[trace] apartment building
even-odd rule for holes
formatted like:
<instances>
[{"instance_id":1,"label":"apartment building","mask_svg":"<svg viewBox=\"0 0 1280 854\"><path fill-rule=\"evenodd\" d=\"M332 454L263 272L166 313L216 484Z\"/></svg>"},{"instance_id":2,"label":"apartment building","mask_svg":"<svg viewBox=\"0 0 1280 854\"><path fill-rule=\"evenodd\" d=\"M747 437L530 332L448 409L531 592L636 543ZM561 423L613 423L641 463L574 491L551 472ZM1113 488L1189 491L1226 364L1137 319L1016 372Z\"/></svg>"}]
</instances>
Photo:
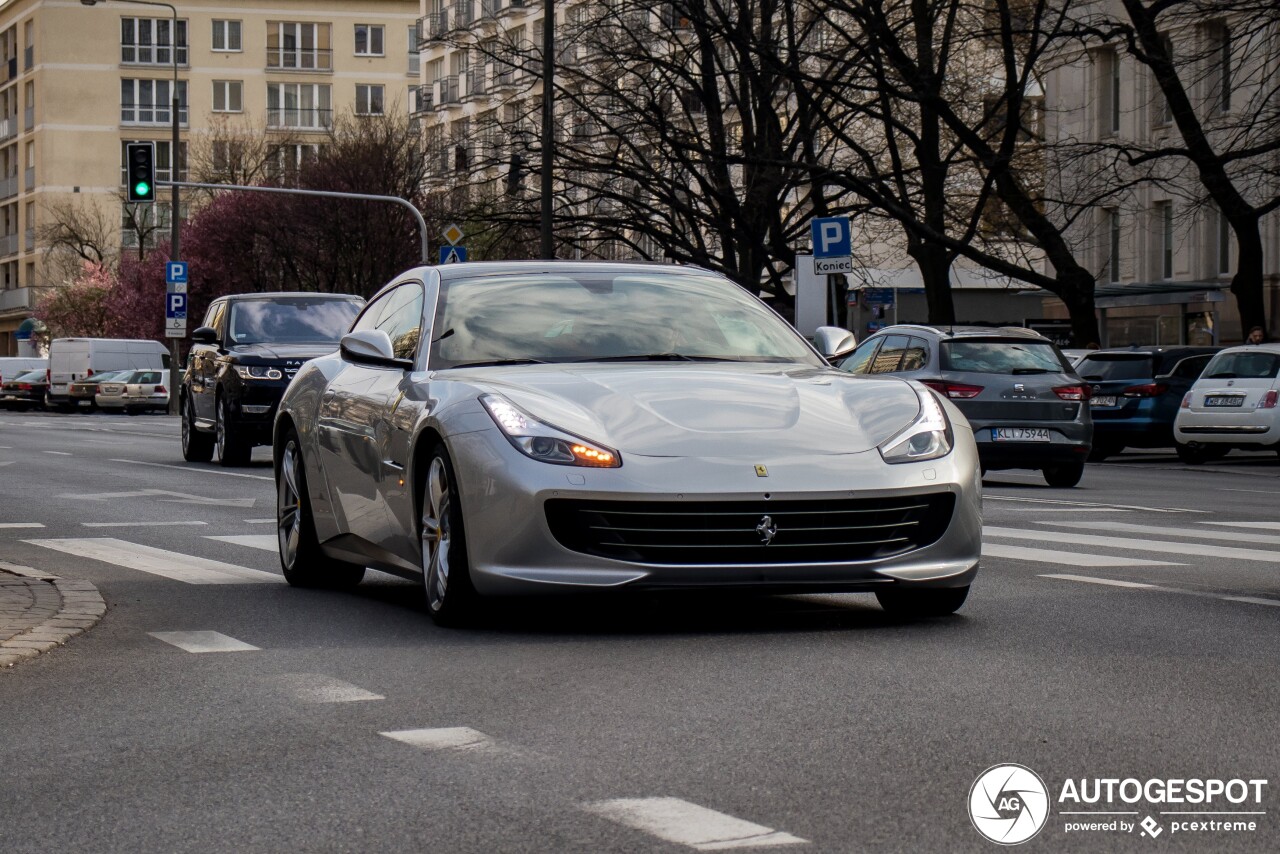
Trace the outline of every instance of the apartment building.
<instances>
[{"instance_id":1,"label":"apartment building","mask_svg":"<svg viewBox=\"0 0 1280 854\"><path fill-rule=\"evenodd\" d=\"M281 161L297 161L323 142L336 114L407 111L419 85L417 2L408 0L276 0L266 6L230 0L177 0L177 26L167 9L115 0L99 0L91 5L71 0L9 0L0 5L0 356L16 352L15 331L29 315L41 288L59 285L45 261L40 229L58 210L77 209L110 224L120 223L120 246L137 240L122 203L124 144L135 140L156 141L159 180L172 177L175 157L171 149L171 101L176 56L181 138L177 175L186 178L187 149L225 121L256 134L288 141L276 152ZM169 204L160 201L147 215L155 218L150 240L168 240Z\"/></svg>"},{"instance_id":2,"label":"apartment building","mask_svg":"<svg viewBox=\"0 0 1280 854\"><path fill-rule=\"evenodd\" d=\"M1078 256L1097 276L1096 297L1104 345L1236 343L1243 339L1238 310L1229 289L1238 254L1231 226L1210 201L1190 163L1172 159L1155 160L1145 172L1117 162L1109 146L1148 150L1183 145L1168 103L1150 71L1118 46L1098 45L1064 60L1045 75L1048 141L1071 147L1050 173L1050 188L1067 199L1094 200L1068 234ZM1219 150L1230 150L1232 137L1242 141L1277 132L1273 121L1258 120L1273 97L1280 52L1274 28L1267 39L1239 19L1207 15L1199 21L1186 21L1163 36L1197 113ZM1266 304L1272 330L1280 328L1280 214L1263 220ZM1245 159L1232 166L1239 188L1253 199L1275 196L1277 178L1271 164L1252 165Z\"/></svg>"}]
</instances>

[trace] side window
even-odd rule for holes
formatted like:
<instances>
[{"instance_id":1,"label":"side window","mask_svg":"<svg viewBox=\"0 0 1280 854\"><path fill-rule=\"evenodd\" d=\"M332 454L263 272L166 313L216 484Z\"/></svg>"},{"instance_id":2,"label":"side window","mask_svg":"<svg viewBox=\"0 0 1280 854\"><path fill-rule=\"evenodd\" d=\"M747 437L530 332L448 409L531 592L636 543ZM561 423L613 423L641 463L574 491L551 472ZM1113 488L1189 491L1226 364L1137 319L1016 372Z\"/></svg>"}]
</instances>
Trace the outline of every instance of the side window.
<instances>
[{"instance_id":1,"label":"side window","mask_svg":"<svg viewBox=\"0 0 1280 854\"><path fill-rule=\"evenodd\" d=\"M399 287L390 291L368 304L352 326L350 332L368 331L379 328L379 322L386 313L394 300L403 288Z\"/></svg>"},{"instance_id":2,"label":"side window","mask_svg":"<svg viewBox=\"0 0 1280 854\"><path fill-rule=\"evenodd\" d=\"M394 353L397 358L415 360L421 333L424 296L422 286L412 282L397 289L397 297L379 324L379 328L385 331L391 339Z\"/></svg>"},{"instance_id":3,"label":"side window","mask_svg":"<svg viewBox=\"0 0 1280 854\"><path fill-rule=\"evenodd\" d=\"M884 339L880 338L871 338L861 344L837 367L841 370L856 374L862 374L867 373L868 367L877 349Z\"/></svg>"},{"instance_id":4,"label":"side window","mask_svg":"<svg viewBox=\"0 0 1280 854\"><path fill-rule=\"evenodd\" d=\"M1171 374L1172 376L1193 381L1198 378L1214 354L1206 354L1186 358L1178 362Z\"/></svg>"},{"instance_id":5,"label":"side window","mask_svg":"<svg viewBox=\"0 0 1280 854\"><path fill-rule=\"evenodd\" d=\"M907 336L899 335L891 335L886 337L883 345L870 365L869 373L876 374L894 372L898 370L904 354L908 348L909 340Z\"/></svg>"},{"instance_id":6,"label":"side window","mask_svg":"<svg viewBox=\"0 0 1280 854\"><path fill-rule=\"evenodd\" d=\"M914 371L922 369L926 366L928 359L928 343L923 339L912 336L903 355L899 371Z\"/></svg>"},{"instance_id":7,"label":"side window","mask_svg":"<svg viewBox=\"0 0 1280 854\"><path fill-rule=\"evenodd\" d=\"M217 322L222 309L225 305L225 302L215 302L208 307L202 326L217 328Z\"/></svg>"}]
</instances>

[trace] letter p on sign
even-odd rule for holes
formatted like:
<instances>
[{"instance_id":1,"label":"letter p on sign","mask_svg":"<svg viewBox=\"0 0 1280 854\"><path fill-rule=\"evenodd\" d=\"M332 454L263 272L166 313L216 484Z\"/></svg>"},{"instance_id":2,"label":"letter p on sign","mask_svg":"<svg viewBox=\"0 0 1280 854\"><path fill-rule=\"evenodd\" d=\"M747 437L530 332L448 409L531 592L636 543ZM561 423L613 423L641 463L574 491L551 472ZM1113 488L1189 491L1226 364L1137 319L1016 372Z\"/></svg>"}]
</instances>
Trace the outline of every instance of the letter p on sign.
<instances>
[{"instance_id":1,"label":"letter p on sign","mask_svg":"<svg viewBox=\"0 0 1280 854\"><path fill-rule=\"evenodd\" d=\"M851 256L851 235L848 217L814 218L811 223L811 233L813 252L815 259Z\"/></svg>"}]
</instances>

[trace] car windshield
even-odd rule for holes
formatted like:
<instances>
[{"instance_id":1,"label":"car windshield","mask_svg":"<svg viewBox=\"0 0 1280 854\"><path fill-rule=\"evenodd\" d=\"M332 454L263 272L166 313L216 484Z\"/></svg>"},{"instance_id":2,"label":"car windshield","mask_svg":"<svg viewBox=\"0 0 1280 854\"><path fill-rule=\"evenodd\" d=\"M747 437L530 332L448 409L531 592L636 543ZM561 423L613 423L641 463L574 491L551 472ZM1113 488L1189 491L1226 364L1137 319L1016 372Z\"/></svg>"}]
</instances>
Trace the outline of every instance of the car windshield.
<instances>
[{"instance_id":1,"label":"car windshield","mask_svg":"<svg viewBox=\"0 0 1280 854\"><path fill-rule=\"evenodd\" d=\"M264 343L335 343L346 332L361 306L356 300L303 298L244 299L232 302L228 327L229 343L237 345Z\"/></svg>"},{"instance_id":2,"label":"car windshield","mask_svg":"<svg viewBox=\"0 0 1280 854\"><path fill-rule=\"evenodd\" d=\"M495 363L530 362L699 360L798 363L817 367L824 364L792 328L738 286L710 274L680 271L628 270L624 272L519 273L442 281L430 358L433 369Z\"/></svg>"},{"instance_id":3,"label":"car windshield","mask_svg":"<svg viewBox=\"0 0 1280 854\"><path fill-rule=\"evenodd\" d=\"M22 374L15 378L14 382L24 382L29 383L38 381L43 382L45 378L46 370L33 370Z\"/></svg>"},{"instance_id":4,"label":"car windshield","mask_svg":"<svg viewBox=\"0 0 1280 854\"><path fill-rule=\"evenodd\" d=\"M85 383L100 383L118 380L131 373L126 370L106 372L88 377L81 381Z\"/></svg>"},{"instance_id":5,"label":"car windshield","mask_svg":"<svg viewBox=\"0 0 1280 854\"><path fill-rule=\"evenodd\" d=\"M156 371L140 371L130 373L124 381L135 384L156 384L161 382L161 373Z\"/></svg>"},{"instance_id":6,"label":"car windshield","mask_svg":"<svg viewBox=\"0 0 1280 854\"><path fill-rule=\"evenodd\" d=\"M1233 378L1253 378L1260 379L1275 378L1280 370L1280 355L1266 352L1256 352L1239 351L1219 354L1206 369L1202 376L1210 379Z\"/></svg>"},{"instance_id":7,"label":"car windshield","mask_svg":"<svg viewBox=\"0 0 1280 854\"><path fill-rule=\"evenodd\" d=\"M943 342L941 348L942 369L947 371L1004 374L1065 373L1072 371L1049 341L1011 340L956 340Z\"/></svg>"},{"instance_id":8,"label":"car windshield","mask_svg":"<svg viewBox=\"0 0 1280 854\"><path fill-rule=\"evenodd\" d=\"M1083 378L1102 381L1144 379L1154 377L1153 357L1149 354L1095 354L1087 356L1076 366L1077 373Z\"/></svg>"}]
</instances>

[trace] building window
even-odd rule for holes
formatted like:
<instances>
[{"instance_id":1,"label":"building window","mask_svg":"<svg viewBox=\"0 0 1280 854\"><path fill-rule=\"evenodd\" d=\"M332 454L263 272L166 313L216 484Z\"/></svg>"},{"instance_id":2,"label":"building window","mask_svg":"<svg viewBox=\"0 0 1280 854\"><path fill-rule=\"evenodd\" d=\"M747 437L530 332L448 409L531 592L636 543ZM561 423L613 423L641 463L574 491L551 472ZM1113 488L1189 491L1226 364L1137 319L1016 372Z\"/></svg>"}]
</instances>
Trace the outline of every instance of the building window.
<instances>
[{"instance_id":1,"label":"building window","mask_svg":"<svg viewBox=\"0 0 1280 854\"><path fill-rule=\"evenodd\" d=\"M384 111L384 89L383 85L357 84L356 89L356 105L355 112L360 115L382 115Z\"/></svg>"},{"instance_id":2,"label":"building window","mask_svg":"<svg viewBox=\"0 0 1280 854\"><path fill-rule=\"evenodd\" d=\"M1225 113L1230 111L1231 104L1232 73L1230 32L1226 24L1217 23L1206 26L1207 45L1206 60L1208 64L1206 78L1206 84L1208 104L1211 111Z\"/></svg>"},{"instance_id":3,"label":"building window","mask_svg":"<svg viewBox=\"0 0 1280 854\"><path fill-rule=\"evenodd\" d=\"M1106 208L1103 212L1107 241L1103 280L1110 283L1116 283L1120 281L1121 224L1119 211L1114 208Z\"/></svg>"},{"instance_id":4,"label":"building window","mask_svg":"<svg viewBox=\"0 0 1280 854\"><path fill-rule=\"evenodd\" d=\"M121 79L121 121L125 124L167 125L172 123L171 107L172 103L171 80L131 79ZM186 81L178 81L179 121L183 124L187 123L187 100Z\"/></svg>"},{"instance_id":5,"label":"building window","mask_svg":"<svg viewBox=\"0 0 1280 854\"><path fill-rule=\"evenodd\" d=\"M315 130L324 130L332 127L331 91L329 85L315 84L282 84L270 83L267 88L268 128L285 128Z\"/></svg>"},{"instance_id":6,"label":"building window","mask_svg":"<svg viewBox=\"0 0 1280 854\"><path fill-rule=\"evenodd\" d=\"M315 163L320 156L321 146L317 144L285 144L274 147L267 162L267 173L273 179L278 179L285 174L295 174L304 166Z\"/></svg>"},{"instance_id":7,"label":"building window","mask_svg":"<svg viewBox=\"0 0 1280 854\"><path fill-rule=\"evenodd\" d=\"M238 52L242 50L241 33L241 20L212 20L212 50L223 52Z\"/></svg>"},{"instance_id":8,"label":"building window","mask_svg":"<svg viewBox=\"0 0 1280 854\"><path fill-rule=\"evenodd\" d=\"M312 71L332 71L331 30L329 24L269 21L267 25L267 38L268 46L267 67L271 69Z\"/></svg>"},{"instance_id":9,"label":"building window","mask_svg":"<svg viewBox=\"0 0 1280 854\"><path fill-rule=\"evenodd\" d=\"M1120 129L1120 64L1115 49L1101 49L1094 54L1095 64L1098 117L1098 126L1101 135L1105 136L1117 134Z\"/></svg>"},{"instance_id":10,"label":"building window","mask_svg":"<svg viewBox=\"0 0 1280 854\"><path fill-rule=\"evenodd\" d=\"M355 24L355 56L384 56L384 27L380 25Z\"/></svg>"},{"instance_id":11,"label":"building window","mask_svg":"<svg viewBox=\"0 0 1280 854\"><path fill-rule=\"evenodd\" d=\"M230 174L242 166L244 158L244 142L229 140L214 140L211 146L211 164L214 172L224 175Z\"/></svg>"},{"instance_id":12,"label":"building window","mask_svg":"<svg viewBox=\"0 0 1280 854\"><path fill-rule=\"evenodd\" d=\"M408 29L408 64L407 73L416 78L420 76L420 51L416 27L411 25Z\"/></svg>"},{"instance_id":13,"label":"building window","mask_svg":"<svg viewBox=\"0 0 1280 854\"><path fill-rule=\"evenodd\" d=\"M174 61L172 53L173 41L172 37L173 21L169 18L137 18L127 17L121 19L121 62L125 64L158 65L172 65ZM181 65L187 65L187 22L180 19L177 23L177 62Z\"/></svg>"},{"instance_id":14,"label":"building window","mask_svg":"<svg viewBox=\"0 0 1280 854\"><path fill-rule=\"evenodd\" d=\"M1166 126L1173 123L1172 109L1163 91L1153 76L1152 80L1154 121L1155 126ZM1160 40L1166 55L1172 65L1175 58L1173 42L1169 35L1161 35Z\"/></svg>"},{"instance_id":15,"label":"building window","mask_svg":"<svg viewBox=\"0 0 1280 854\"><path fill-rule=\"evenodd\" d=\"M1229 220L1222 210L1215 208L1215 236L1216 274L1221 275L1229 275L1231 271L1231 249L1232 229Z\"/></svg>"},{"instance_id":16,"label":"building window","mask_svg":"<svg viewBox=\"0 0 1280 854\"><path fill-rule=\"evenodd\" d=\"M1171 202L1160 202L1155 205L1155 245L1156 251L1154 261L1156 278L1163 280L1171 280L1173 276L1174 242L1174 233L1173 206Z\"/></svg>"},{"instance_id":17,"label":"building window","mask_svg":"<svg viewBox=\"0 0 1280 854\"><path fill-rule=\"evenodd\" d=\"M171 157L172 145L170 140L164 140L126 140L121 142L120 169L120 186L124 187L128 179L127 170L127 145L132 142L153 142L155 146L155 155L156 177L157 181L172 181L172 161ZM184 140L180 145L179 180L187 180L187 144Z\"/></svg>"},{"instance_id":18,"label":"building window","mask_svg":"<svg viewBox=\"0 0 1280 854\"><path fill-rule=\"evenodd\" d=\"M237 113L242 112L242 81L230 81L214 80L213 85L213 111Z\"/></svg>"}]
</instances>

